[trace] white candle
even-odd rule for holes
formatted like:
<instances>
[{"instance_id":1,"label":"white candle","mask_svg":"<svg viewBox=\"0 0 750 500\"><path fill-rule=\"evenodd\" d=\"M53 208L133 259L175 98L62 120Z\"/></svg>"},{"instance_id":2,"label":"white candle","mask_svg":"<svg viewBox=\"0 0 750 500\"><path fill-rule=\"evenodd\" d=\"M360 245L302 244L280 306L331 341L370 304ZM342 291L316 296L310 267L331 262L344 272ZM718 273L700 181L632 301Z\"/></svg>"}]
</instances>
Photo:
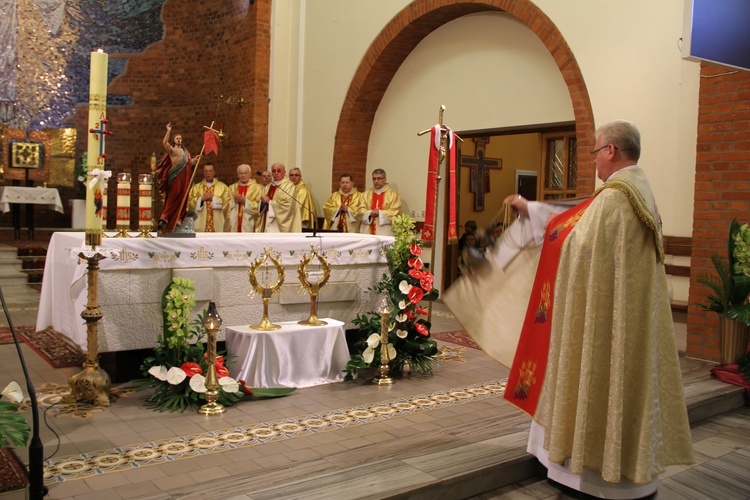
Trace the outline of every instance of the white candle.
<instances>
[{"instance_id":1,"label":"white candle","mask_svg":"<svg viewBox=\"0 0 750 500\"><path fill-rule=\"evenodd\" d=\"M131 187L131 173L118 173L117 192L117 204L116 223L118 228L130 229L130 209Z\"/></svg>"},{"instance_id":2,"label":"white candle","mask_svg":"<svg viewBox=\"0 0 750 500\"><path fill-rule=\"evenodd\" d=\"M102 51L91 52L89 103L89 128L87 156L88 160L87 172L92 172L96 169L104 170L104 134L92 132L96 130L103 130L103 122L106 118L106 99L107 85L108 55ZM87 244L98 245L101 241L102 220L104 220L103 205L106 185L101 182L87 182L86 209L86 226ZM94 176L88 175L87 181L93 180Z\"/></svg>"},{"instance_id":3,"label":"white candle","mask_svg":"<svg viewBox=\"0 0 750 500\"><path fill-rule=\"evenodd\" d=\"M139 227L141 228L150 229L152 222L152 178L151 174L139 174Z\"/></svg>"}]
</instances>

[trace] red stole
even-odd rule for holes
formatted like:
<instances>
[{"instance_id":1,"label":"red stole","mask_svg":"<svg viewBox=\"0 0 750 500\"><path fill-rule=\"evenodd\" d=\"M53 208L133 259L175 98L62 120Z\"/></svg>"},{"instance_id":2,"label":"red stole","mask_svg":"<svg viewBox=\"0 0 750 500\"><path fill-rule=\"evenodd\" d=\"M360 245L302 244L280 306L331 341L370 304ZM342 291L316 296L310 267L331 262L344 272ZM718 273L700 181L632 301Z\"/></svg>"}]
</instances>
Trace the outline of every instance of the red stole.
<instances>
[{"instance_id":1,"label":"red stole","mask_svg":"<svg viewBox=\"0 0 750 500\"><path fill-rule=\"evenodd\" d=\"M213 210L212 199L204 202L206 213L206 221L204 231L207 232L215 232L214 221L214 215ZM204 194L207 192L213 195L214 191L214 185L208 186L204 185Z\"/></svg>"},{"instance_id":2,"label":"red stole","mask_svg":"<svg viewBox=\"0 0 750 500\"><path fill-rule=\"evenodd\" d=\"M376 193L373 189L373 194L370 209L382 209L384 203L386 190L384 189L380 194ZM370 234L377 235L377 218L373 218L369 230Z\"/></svg>"},{"instance_id":3,"label":"red stole","mask_svg":"<svg viewBox=\"0 0 750 500\"><path fill-rule=\"evenodd\" d=\"M548 223L539 263L516 353L508 380L504 396L509 402L533 417L536 411L546 372L554 302L554 289L562 247L564 242L588 206L594 198L592 197L582 203L556 216Z\"/></svg>"},{"instance_id":4,"label":"red stole","mask_svg":"<svg viewBox=\"0 0 750 500\"><path fill-rule=\"evenodd\" d=\"M347 212L340 212L339 219L338 232L348 233L348 209L350 203L353 197L353 192L348 195L341 195L341 207L347 207Z\"/></svg>"},{"instance_id":5,"label":"red stole","mask_svg":"<svg viewBox=\"0 0 750 500\"><path fill-rule=\"evenodd\" d=\"M237 228L237 232L242 232L243 212L244 206L238 206L238 211L237 218L238 216ZM238 185L238 189L237 194L244 197L247 193L248 187L247 185Z\"/></svg>"}]
</instances>

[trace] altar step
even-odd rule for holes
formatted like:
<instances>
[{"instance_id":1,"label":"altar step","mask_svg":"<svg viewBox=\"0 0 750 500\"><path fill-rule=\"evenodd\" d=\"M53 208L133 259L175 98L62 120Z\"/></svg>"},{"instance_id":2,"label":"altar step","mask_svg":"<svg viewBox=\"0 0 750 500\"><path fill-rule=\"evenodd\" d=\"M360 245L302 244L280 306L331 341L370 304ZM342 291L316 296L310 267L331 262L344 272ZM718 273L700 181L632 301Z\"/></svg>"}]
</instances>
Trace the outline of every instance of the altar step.
<instances>
[{"instance_id":1,"label":"altar step","mask_svg":"<svg viewBox=\"0 0 750 500\"><path fill-rule=\"evenodd\" d=\"M514 496L513 490L544 482L545 470L526 450L530 420L528 416L508 404L498 400L465 404L465 410L443 413L438 408L426 414L419 413L393 421L393 428L387 433L403 436L395 440L368 434L366 424L360 433L351 428L347 440L331 442L324 433L319 436L319 456L285 465L274 471L254 471L221 479L220 489L214 492L224 497L263 499L298 498L325 498L348 499L370 498L427 499L452 499L531 498L531 492ZM689 416L692 427L711 417L745 406L744 389L710 379L709 369L715 364L683 358L681 364ZM154 500L197 497L206 485L175 487L160 494L144 497ZM423 432L399 434L399 430L415 424L424 426ZM557 498L551 493L543 497Z\"/></svg>"}]
</instances>

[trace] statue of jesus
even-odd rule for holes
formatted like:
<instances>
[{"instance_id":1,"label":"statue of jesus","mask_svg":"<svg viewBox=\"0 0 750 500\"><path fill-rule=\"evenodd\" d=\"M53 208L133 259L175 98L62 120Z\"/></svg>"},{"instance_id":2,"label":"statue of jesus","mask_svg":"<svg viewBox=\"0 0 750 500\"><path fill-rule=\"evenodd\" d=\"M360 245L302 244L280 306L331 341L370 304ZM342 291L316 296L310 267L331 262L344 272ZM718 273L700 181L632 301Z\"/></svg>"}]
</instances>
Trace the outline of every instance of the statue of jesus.
<instances>
[{"instance_id":1,"label":"statue of jesus","mask_svg":"<svg viewBox=\"0 0 750 500\"><path fill-rule=\"evenodd\" d=\"M200 155L192 160L189 153L182 145L182 137L179 133L174 136L173 145L169 143L172 126L170 121L166 126L166 133L162 141L166 152L156 171L156 178L159 191L163 196L164 204L158 223L158 231L162 234L173 232L176 226L182 222L187 212L187 195L192 181L194 165L200 160Z\"/></svg>"}]
</instances>

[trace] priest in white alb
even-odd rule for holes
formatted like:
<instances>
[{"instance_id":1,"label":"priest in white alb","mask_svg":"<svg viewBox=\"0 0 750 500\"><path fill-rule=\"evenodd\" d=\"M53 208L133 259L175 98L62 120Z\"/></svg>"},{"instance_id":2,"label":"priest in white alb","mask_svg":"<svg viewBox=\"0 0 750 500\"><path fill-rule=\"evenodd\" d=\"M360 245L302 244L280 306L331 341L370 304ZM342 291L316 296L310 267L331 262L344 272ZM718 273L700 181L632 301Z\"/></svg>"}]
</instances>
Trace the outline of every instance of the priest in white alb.
<instances>
[{"instance_id":1,"label":"priest in white alb","mask_svg":"<svg viewBox=\"0 0 750 500\"><path fill-rule=\"evenodd\" d=\"M323 207L324 219L324 225L323 229L329 229L344 233L359 233L360 222L357 217L360 209L364 207L364 199L361 192L357 190L350 174L342 174L340 177L340 189L331 194Z\"/></svg>"},{"instance_id":2,"label":"priest in white alb","mask_svg":"<svg viewBox=\"0 0 750 500\"><path fill-rule=\"evenodd\" d=\"M360 233L378 235L392 235L391 221L394 216L401 214L401 202L399 194L389 186L384 169L375 169L372 174L373 187L363 193L364 203L360 208L357 217L360 221Z\"/></svg>"},{"instance_id":3,"label":"priest in white alb","mask_svg":"<svg viewBox=\"0 0 750 500\"><path fill-rule=\"evenodd\" d=\"M272 182L265 186L260 205L260 222L256 228L256 232L292 233L302 231L300 208L296 188L286 175L285 165L276 162L271 168Z\"/></svg>"},{"instance_id":4,"label":"priest in white alb","mask_svg":"<svg viewBox=\"0 0 750 500\"><path fill-rule=\"evenodd\" d=\"M203 168L204 180L194 184L191 188L188 200L188 209L195 211L198 217L194 226L196 232L228 232L230 228L229 216L231 197L228 186L216 178L214 165L208 161Z\"/></svg>"},{"instance_id":5,"label":"priest in white alb","mask_svg":"<svg viewBox=\"0 0 750 500\"><path fill-rule=\"evenodd\" d=\"M240 164L237 169L238 182L229 186L230 195L232 196L231 208L229 217L230 221L230 232L254 232L258 213L258 207L263 189L252 177L252 171L249 165L245 164Z\"/></svg>"}]
</instances>

